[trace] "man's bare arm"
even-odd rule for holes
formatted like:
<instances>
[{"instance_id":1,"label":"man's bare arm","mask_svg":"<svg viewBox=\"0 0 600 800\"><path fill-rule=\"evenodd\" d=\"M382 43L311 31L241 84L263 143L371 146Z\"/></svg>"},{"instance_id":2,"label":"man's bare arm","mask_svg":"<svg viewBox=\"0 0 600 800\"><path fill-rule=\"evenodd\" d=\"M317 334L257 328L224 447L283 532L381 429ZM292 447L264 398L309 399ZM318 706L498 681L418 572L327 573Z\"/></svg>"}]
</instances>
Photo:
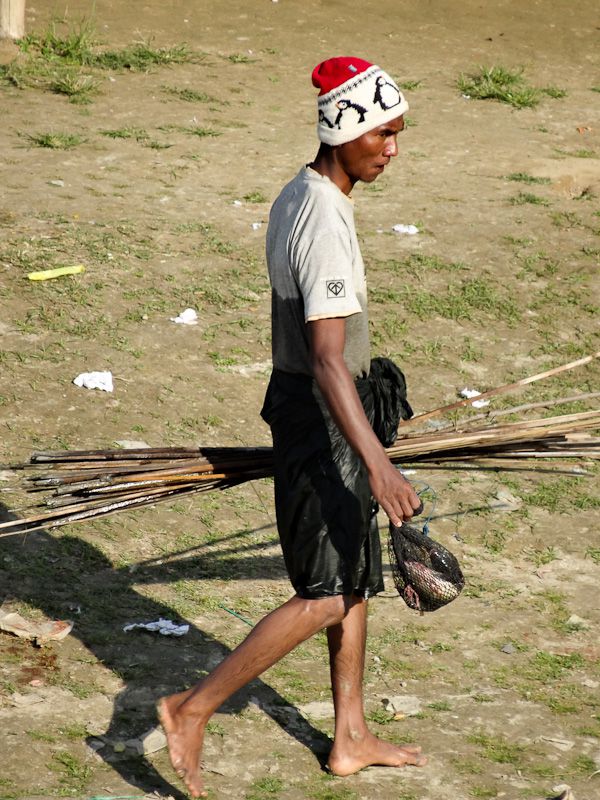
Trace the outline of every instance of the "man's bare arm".
<instances>
[{"instance_id":1,"label":"man's bare arm","mask_svg":"<svg viewBox=\"0 0 600 800\"><path fill-rule=\"evenodd\" d=\"M345 339L345 318L332 318L308 322L311 362L314 376L335 422L350 445L363 461L367 469L372 494L394 524L399 525L403 519L410 519L420 504L419 499L411 485L391 463L384 449L372 429L366 416L352 378L343 358Z\"/></svg>"}]
</instances>

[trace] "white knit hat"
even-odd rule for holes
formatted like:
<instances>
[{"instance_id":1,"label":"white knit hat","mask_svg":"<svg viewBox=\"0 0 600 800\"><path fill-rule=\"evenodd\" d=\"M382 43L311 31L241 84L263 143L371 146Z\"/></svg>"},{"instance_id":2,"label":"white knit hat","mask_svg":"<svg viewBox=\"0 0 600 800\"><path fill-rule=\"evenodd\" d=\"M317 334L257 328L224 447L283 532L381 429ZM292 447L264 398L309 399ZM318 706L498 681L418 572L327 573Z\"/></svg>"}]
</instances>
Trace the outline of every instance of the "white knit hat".
<instances>
[{"instance_id":1,"label":"white knit hat","mask_svg":"<svg viewBox=\"0 0 600 800\"><path fill-rule=\"evenodd\" d=\"M319 89L317 134L320 141L330 145L339 145L357 138L369 131L404 114L408 109L408 104L394 80L378 66L359 58L347 57L334 57L323 62L313 69L312 78L313 85Z\"/></svg>"}]
</instances>

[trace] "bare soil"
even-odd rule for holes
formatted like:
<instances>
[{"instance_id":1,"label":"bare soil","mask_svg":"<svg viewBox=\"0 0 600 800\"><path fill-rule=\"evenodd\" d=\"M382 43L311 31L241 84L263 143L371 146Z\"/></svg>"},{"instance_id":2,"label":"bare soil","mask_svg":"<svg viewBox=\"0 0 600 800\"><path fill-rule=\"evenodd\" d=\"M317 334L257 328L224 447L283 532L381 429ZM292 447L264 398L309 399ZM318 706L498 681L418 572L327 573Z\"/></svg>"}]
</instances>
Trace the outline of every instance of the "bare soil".
<instances>
[{"instance_id":1,"label":"bare soil","mask_svg":"<svg viewBox=\"0 0 600 800\"><path fill-rule=\"evenodd\" d=\"M416 413L452 401L463 386L484 390L598 350L600 231L600 87L597 4L499 2L344 2L244 0L231 4L175 1L120 4L97 0L93 13L98 37L113 50L142 38L161 48L186 42L198 59L144 71L103 71L98 95L86 106L40 89L1 85L0 174L0 461L24 462L35 449L115 447L118 440L142 440L151 445L269 445L269 432L258 416L269 373L269 292L262 252L270 201L316 150L314 97L309 70L324 57L350 52L380 63L404 85L411 109L398 160L375 184L355 188L356 218L368 271L374 352L393 357L404 369ZM541 462L536 471L428 467L413 475L438 495L430 529L458 555L469 583L462 596L446 609L421 617L404 606L392 588L371 604L365 697L372 728L393 741L419 741L431 759L426 768L400 771L373 768L347 779L332 779L321 769L333 733L325 637L317 636L229 701L211 724L204 759L210 796L267 800L446 800L547 798L556 784L569 784L577 800L600 797L600 546L597 472L593 465ZM203 495L60 530L0 538L0 602L28 618L73 619L72 635L43 647L0 633L0 798L183 796L164 749L139 756L132 741L156 725L154 703L160 695L187 686L213 667L263 615L291 595L276 537L271 482L261 481L216 495ZM455 80L483 64L522 68L529 84L567 90L529 110L462 97ZM599 368L592 365L497 403L495 407L598 390ZM2 470L0 488L5 516L31 504L18 473ZM172 638L122 627L163 617L191 624L187 636ZM73 377L89 370L112 370L116 387L112 394L76 388ZM27 31L44 32L57 7L41 0L27 10ZM82 275L35 283L25 277L34 270L82 263ZM46 133L78 135L82 141L67 151L34 145L33 138ZM198 310L199 324L187 327L169 321L187 306ZM411 713L393 716L384 701L401 697ZM90 3L70 2L69 19L90 15ZM417 236L393 234L395 223L417 224ZM15 45L0 43L1 63L19 56ZM517 508L504 510L497 491L510 491ZM545 413L590 408L573 402ZM186 88L202 98L184 100Z\"/></svg>"}]
</instances>

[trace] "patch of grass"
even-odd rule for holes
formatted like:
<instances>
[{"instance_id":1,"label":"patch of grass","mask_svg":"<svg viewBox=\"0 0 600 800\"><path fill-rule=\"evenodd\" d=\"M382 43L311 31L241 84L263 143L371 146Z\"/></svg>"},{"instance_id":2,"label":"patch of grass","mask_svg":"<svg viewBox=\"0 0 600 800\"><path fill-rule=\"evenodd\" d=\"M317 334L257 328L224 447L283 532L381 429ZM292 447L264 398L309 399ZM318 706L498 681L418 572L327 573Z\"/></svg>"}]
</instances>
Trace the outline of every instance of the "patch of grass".
<instances>
[{"instance_id":1,"label":"patch of grass","mask_svg":"<svg viewBox=\"0 0 600 800\"><path fill-rule=\"evenodd\" d=\"M283 789L285 785L281 779L271 776L268 776L254 780L249 791L246 795L246 800L269 800L278 796Z\"/></svg>"},{"instance_id":2,"label":"patch of grass","mask_svg":"<svg viewBox=\"0 0 600 800\"><path fill-rule=\"evenodd\" d=\"M101 135L115 139L134 139L137 141L144 141L149 139L149 135L144 129L132 126L118 129L108 129L100 131Z\"/></svg>"},{"instance_id":3,"label":"patch of grass","mask_svg":"<svg viewBox=\"0 0 600 800\"><path fill-rule=\"evenodd\" d=\"M216 98L203 92L187 88L180 89L176 87L162 86L161 89L164 93L175 97L186 102L193 102L206 103L217 102Z\"/></svg>"},{"instance_id":4,"label":"patch of grass","mask_svg":"<svg viewBox=\"0 0 600 800\"><path fill-rule=\"evenodd\" d=\"M268 202L268 199L261 191L257 190L247 194L243 196L243 199L251 203L264 203Z\"/></svg>"},{"instance_id":5,"label":"patch of grass","mask_svg":"<svg viewBox=\"0 0 600 800\"><path fill-rule=\"evenodd\" d=\"M585 666L585 659L578 653L574 653L566 655L554 654L543 651L539 651L534 655L523 669L522 674L529 680L538 681L544 683L562 678L564 674L570 670Z\"/></svg>"},{"instance_id":6,"label":"patch of grass","mask_svg":"<svg viewBox=\"0 0 600 800\"><path fill-rule=\"evenodd\" d=\"M382 708L378 708L366 715L367 720L374 722L379 725L386 725L393 721L393 714L386 710Z\"/></svg>"},{"instance_id":7,"label":"patch of grass","mask_svg":"<svg viewBox=\"0 0 600 800\"><path fill-rule=\"evenodd\" d=\"M588 547L586 551L585 556L591 558L595 564L600 565L600 548L596 547Z\"/></svg>"},{"instance_id":8,"label":"patch of grass","mask_svg":"<svg viewBox=\"0 0 600 800\"><path fill-rule=\"evenodd\" d=\"M532 556L532 560L536 567L539 567L550 563L558 558L555 550L553 546L548 546L540 550L534 550Z\"/></svg>"},{"instance_id":9,"label":"patch of grass","mask_svg":"<svg viewBox=\"0 0 600 800\"><path fill-rule=\"evenodd\" d=\"M27 730L26 733L32 740L36 741L40 741L50 743L56 743L56 737L44 731L34 730Z\"/></svg>"},{"instance_id":10,"label":"patch of grass","mask_svg":"<svg viewBox=\"0 0 600 800\"><path fill-rule=\"evenodd\" d=\"M514 205L522 205L527 204L549 206L550 202L546 199L532 193L524 192L519 192L516 196L510 199L510 203Z\"/></svg>"},{"instance_id":11,"label":"patch of grass","mask_svg":"<svg viewBox=\"0 0 600 800\"><path fill-rule=\"evenodd\" d=\"M496 763L520 765L524 751L524 747L508 741L505 737L488 735L482 732L472 734L467 737L467 741L478 746L482 749L485 758Z\"/></svg>"},{"instance_id":12,"label":"patch of grass","mask_svg":"<svg viewBox=\"0 0 600 800\"><path fill-rule=\"evenodd\" d=\"M469 794L479 800L491 800L491 798L496 798L498 795L497 789L483 786L473 786L469 788Z\"/></svg>"},{"instance_id":13,"label":"patch of grass","mask_svg":"<svg viewBox=\"0 0 600 800\"><path fill-rule=\"evenodd\" d=\"M309 788L306 796L312 800L358 800L358 796L356 792L348 787L337 783L335 778L330 777L322 779L327 782L319 787ZM398 800L412 800L407 796L403 794L398 795Z\"/></svg>"},{"instance_id":14,"label":"patch of grass","mask_svg":"<svg viewBox=\"0 0 600 800\"><path fill-rule=\"evenodd\" d=\"M417 89L422 84L422 80L406 80L398 83L399 88L405 91L411 91Z\"/></svg>"},{"instance_id":15,"label":"patch of grass","mask_svg":"<svg viewBox=\"0 0 600 800\"><path fill-rule=\"evenodd\" d=\"M183 129L184 132L195 136L202 137L217 137L222 135L222 131L215 130L215 129L206 127L198 126L188 127Z\"/></svg>"},{"instance_id":16,"label":"patch of grass","mask_svg":"<svg viewBox=\"0 0 600 800\"><path fill-rule=\"evenodd\" d=\"M100 79L92 75L83 73L76 69L63 69L55 73L49 84L49 89L55 93L65 95L69 97L70 102L80 104L87 104L92 101L92 97L99 92Z\"/></svg>"},{"instance_id":17,"label":"patch of grass","mask_svg":"<svg viewBox=\"0 0 600 800\"><path fill-rule=\"evenodd\" d=\"M541 481L534 490L523 496L527 503L544 509L552 513L564 513L573 508L578 508L582 510L586 507L593 508L598 508L598 499L595 494L591 494L586 491L588 485L580 478L568 478L564 477L553 480Z\"/></svg>"},{"instance_id":18,"label":"patch of grass","mask_svg":"<svg viewBox=\"0 0 600 800\"><path fill-rule=\"evenodd\" d=\"M103 50L95 34L93 21L89 19L74 23L65 18L55 18L44 32L37 34L29 34L18 42L22 54L7 65L0 65L0 78L19 89L34 88L67 95L72 103L89 103L98 90L101 78L93 71L112 70L148 71L152 67L200 60L201 56L192 54L184 43L169 47L155 48L150 41L140 41L119 50Z\"/></svg>"},{"instance_id":19,"label":"patch of grass","mask_svg":"<svg viewBox=\"0 0 600 800\"><path fill-rule=\"evenodd\" d=\"M479 72L468 75L462 74L456 83L461 93L473 99L483 100L490 99L509 104L516 108L533 108L540 102L540 91L526 84L523 77L523 68L511 70L499 65L492 66L480 66Z\"/></svg>"},{"instance_id":20,"label":"patch of grass","mask_svg":"<svg viewBox=\"0 0 600 800\"><path fill-rule=\"evenodd\" d=\"M226 59L235 64L246 63L253 63L256 59L252 59L249 55L237 53L228 55Z\"/></svg>"},{"instance_id":21,"label":"patch of grass","mask_svg":"<svg viewBox=\"0 0 600 800\"><path fill-rule=\"evenodd\" d=\"M551 86L544 87L540 89L540 92L554 99L562 99L568 95L568 91L562 88L550 85Z\"/></svg>"},{"instance_id":22,"label":"patch of grass","mask_svg":"<svg viewBox=\"0 0 600 800\"><path fill-rule=\"evenodd\" d=\"M62 59L72 64L87 65L91 63L93 47L97 44L94 22L90 19L83 19L74 23L67 21L66 17L61 18L55 17L50 23L46 30L38 34L28 34L17 43L22 52L38 54L45 59L49 60Z\"/></svg>"},{"instance_id":23,"label":"patch of grass","mask_svg":"<svg viewBox=\"0 0 600 800\"><path fill-rule=\"evenodd\" d=\"M501 297L486 279L474 278L452 287L447 293L432 292L406 287L401 290L373 288L370 292L370 297L373 303L381 303L392 302L401 304L420 319L426 319L436 316L454 320L473 319L476 312L486 312L494 318L514 322L520 318L520 313L511 297Z\"/></svg>"},{"instance_id":24,"label":"patch of grass","mask_svg":"<svg viewBox=\"0 0 600 800\"><path fill-rule=\"evenodd\" d=\"M102 69L139 71L138 72L148 71L151 67L185 63L196 59L185 44L179 44L169 47L156 48L152 46L152 40L147 41L143 40L120 50L106 51L95 54L92 59L92 65Z\"/></svg>"},{"instance_id":25,"label":"patch of grass","mask_svg":"<svg viewBox=\"0 0 600 800\"><path fill-rule=\"evenodd\" d=\"M83 789L90 779L92 772L91 767L83 763L70 753L66 751L61 751L52 755L52 762L48 765L49 769L60 773L60 783L67 788L75 792Z\"/></svg>"},{"instance_id":26,"label":"patch of grass","mask_svg":"<svg viewBox=\"0 0 600 800\"><path fill-rule=\"evenodd\" d=\"M597 771L597 765L593 758L585 754L581 754L570 764L570 771L576 774L585 775L589 777Z\"/></svg>"},{"instance_id":27,"label":"patch of grass","mask_svg":"<svg viewBox=\"0 0 600 800\"><path fill-rule=\"evenodd\" d=\"M550 178L541 177L537 177L521 172L512 173L504 177L506 180L525 183L528 184L550 184L551 182Z\"/></svg>"},{"instance_id":28,"label":"patch of grass","mask_svg":"<svg viewBox=\"0 0 600 800\"><path fill-rule=\"evenodd\" d=\"M35 146L53 149L63 150L72 149L77 146L86 141L85 138L77 134L61 133L55 133L47 132L45 133L25 134L25 138Z\"/></svg>"},{"instance_id":29,"label":"patch of grass","mask_svg":"<svg viewBox=\"0 0 600 800\"><path fill-rule=\"evenodd\" d=\"M74 723L59 729L59 733L69 739L76 740L84 740L88 734L86 726L79 723Z\"/></svg>"}]
</instances>

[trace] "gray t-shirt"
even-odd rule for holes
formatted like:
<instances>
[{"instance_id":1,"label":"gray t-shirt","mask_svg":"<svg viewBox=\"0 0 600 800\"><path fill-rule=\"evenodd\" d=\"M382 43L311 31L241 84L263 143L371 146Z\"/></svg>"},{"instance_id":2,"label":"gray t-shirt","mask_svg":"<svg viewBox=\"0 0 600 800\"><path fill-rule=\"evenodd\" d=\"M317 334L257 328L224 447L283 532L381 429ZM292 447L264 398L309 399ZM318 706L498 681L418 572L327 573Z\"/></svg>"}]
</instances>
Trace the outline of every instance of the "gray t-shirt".
<instances>
[{"instance_id":1,"label":"gray t-shirt","mask_svg":"<svg viewBox=\"0 0 600 800\"><path fill-rule=\"evenodd\" d=\"M328 178L305 166L292 181L285 186L271 209L266 241L267 262L272 289L272 350L274 367L287 372L311 374L306 322L323 318L346 317L344 359L353 378L368 374L370 361L367 308L367 296L364 266L355 230L352 201Z\"/></svg>"}]
</instances>

